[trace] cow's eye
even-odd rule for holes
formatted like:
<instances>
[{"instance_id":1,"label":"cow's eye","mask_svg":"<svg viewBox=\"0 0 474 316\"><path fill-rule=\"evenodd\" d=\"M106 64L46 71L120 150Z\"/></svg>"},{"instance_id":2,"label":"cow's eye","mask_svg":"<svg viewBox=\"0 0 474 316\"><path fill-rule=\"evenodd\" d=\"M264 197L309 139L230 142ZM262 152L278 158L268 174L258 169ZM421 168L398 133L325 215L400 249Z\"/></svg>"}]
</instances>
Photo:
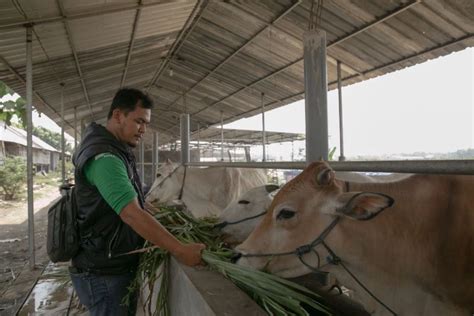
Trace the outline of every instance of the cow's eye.
<instances>
[{"instance_id":1,"label":"cow's eye","mask_svg":"<svg viewBox=\"0 0 474 316\"><path fill-rule=\"evenodd\" d=\"M291 210L287 209L282 209L277 216L277 218L278 220L283 219L288 219L292 218L295 214L295 212Z\"/></svg>"},{"instance_id":2,"label":"cow's eye","mask_svg":"<svg viewBox=\"0 0 474 316\"><path fill-rule=\"evenodd\" d=\"M156 176L157 178L161 177L161 173L157 173Z\"/></svg>"},{"instance_id":3,"label":"cow's eye","mask_svg":"<svg viewBox=\"0 0 474 316\"><path fill-rule=\"evenodd\" d=\"M250 201L244 200L240 200L239 199L238 204L244 204L245 205L250 203Z\"/></svg>"}]
</instances>

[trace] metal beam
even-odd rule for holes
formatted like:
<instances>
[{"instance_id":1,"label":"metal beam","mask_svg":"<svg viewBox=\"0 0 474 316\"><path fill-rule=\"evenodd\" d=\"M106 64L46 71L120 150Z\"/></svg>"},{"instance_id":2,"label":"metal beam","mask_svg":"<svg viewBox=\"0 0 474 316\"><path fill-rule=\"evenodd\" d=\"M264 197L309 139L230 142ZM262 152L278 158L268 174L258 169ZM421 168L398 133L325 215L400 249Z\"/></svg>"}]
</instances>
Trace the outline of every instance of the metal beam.
<instances>
[{"instance_id":1,"label":"metal beam","mask_svg":"<svg viewBox=\"0 0 474 316\"><path fill-rule=\"evenodd\" d=\"M372 172L418 173L427 174L449 174L474 175L474 160L404 160L402 161L347 161L343 162L335 161L326 162L336 171ZM260 162L244 163L240 162L226 163L219 162L213 163L201 163L193 162L185 165L192 167L214 166L219 167L254 168L279 169L303 169L307 166L305 162L272 162L258 163Z\"/></svg>"},{"instance_id":2,"label":"metal beam","mask_svg":"<svg viewBox=\"0 0 474 316\"><path fill-rule=\"evenodd\" d=\"M177 38L170 49L167 55L165 60L159 65L152 78L147 85L145 90L148 94L149 89L158 81L161 75L167 67L170 60L174 54L178 52L181 47L193 30L201 18L203 13L207 7L210 1L206 0L198 0L189 17L185 24L186 26L189 22L190 24L188 27L184 26ZM202 7L198 13L198 9L201 5Z\"/></svg>"},{"instance_id":3,"label":"metal beam","mask_svg":"<svg viewBox=\"0 0 474 316\"><path fill-rule=\"evenodd\" d=\"M140 7L137 10L132 28L132 32L128 51L127 55L126 62L121 81L120 88L123 88L125 81L128 69L130 62L135 40L136 35L137 27L141 14L142 8ZM140 0L139 3L140 5L142 4L142 0Z\"/></svg>"},{"instance_id":4,"label":"metal beam","mask_svg":"<svg viewBox=\"0 0 474 316\"><path fill-rule=\"evenodd\" d=\"M298 37L290 33L274 24L273 25L273 29L275 29L282 33L286 36L291 38L299 42L302 40ZM353 73L358 73L359 71L346 64L343 64L342 67L346 72ZM335 65L336 65L337 61L336 59L328 55L327 57L327 61ZM251 12L245 11L241 11L244 13L255 18L261 19L260 18L260 17L255 14ZM267 24L265 25L270 25L274 22L270 22L260 21ZM230 3L233 4L235 3Z\"/></svg>"},{"instance_id":5,"label":"metal beam","mask_svg":"<svg viewBox=\"0 0 474 316\"><path fill-rule=\"evenodd\" d=\"M94 116L91 105L90 106L90 101L88 93L83 76L78 57L77 53L72 36L72 33L69 27L68 21L64 20L63 22L66 30L66 34L74 57L76 68L78 72L80 79L84 95L85 98L90 110L90 115L92 120L94 120ZM63 4L61 0L56 0L61 14L63 16L65 15L64 10Z\"/></svg>"},{"instance_id":6,"label":"metal beam","mask_svg":"<svg viewBox=\"0 0 474 316\"><path fill-rule=\"evenodd\" d=\"M327 45L327 49L328 49L345 41L369 29L376 25L385 21L410 8L421 0L415 0L401 6L396 9L389 12L383 16L379 18L374 21L367 24L348 34L337 39L333 42ZM266 76L251 83L243 87L237 91L193 113L191 115L195 115L204 111L238 94L243 91L271 78L286 70L303 61L303 56L295 61L287 64Z\"/></svg>"},{"instance_id":7,"label":"metal beam","mask_svg":"<svg viewBox=\"0 0 474 316\"><path fill-rule=\"evenodd\" d=\"M470 39L474 39L474 34L470 34L446 43L430 48L420 52L415 53L397 60L371 69L362 73L361 76L365 76L372 72L379 71L386 68L392 67L416 57L433 52L437 50L443 49L445 48ZM359 76L359 74L354 74L343 79L343 81L350 80ZM329 84L333 84L337 82L333 82Z\"/></svg>"},{"instance_id":8,"label":"metal beam","mask_svg":"<svg viewBox=\"0 0 474 316\"><path fill-rule=\"evenodd\" d=\"M100 10L96 10L92 12L72 14L45 18L32 19L24 21L13 22L9 23L0 24L0 29L13 28L24 26L27 24L31 24L36 25L52 23L60 22L64 22L73 20L86 18L99 16L127 11L135 10L140 9L161 5L167 3L172 3L176 1L170 0L168 1L162 1L151 3L118 7L120 8L115 8Z\"/></svg>"},{"instance_id":9,"label":"metal beam","mask_svg":"<svg viewBox=\"0 0 474 316\"><path fill-rule=\"evenodd\" d=\"M230 55L221 62L204 77L197 82L182 95L186 95L192 91L204 81L214 74L226 64L230 60L245 49L249 45L258 37L265 32L268 28L272 26L289 13L296 7L300 4L302 0L297 0L287 9L283 13L276 17L273 21L269 23L259 31L255 34L245 43L236 50ZM177 103L181 96L177 98L167 108L173 107Z\"/></svg>"}]
</instances>

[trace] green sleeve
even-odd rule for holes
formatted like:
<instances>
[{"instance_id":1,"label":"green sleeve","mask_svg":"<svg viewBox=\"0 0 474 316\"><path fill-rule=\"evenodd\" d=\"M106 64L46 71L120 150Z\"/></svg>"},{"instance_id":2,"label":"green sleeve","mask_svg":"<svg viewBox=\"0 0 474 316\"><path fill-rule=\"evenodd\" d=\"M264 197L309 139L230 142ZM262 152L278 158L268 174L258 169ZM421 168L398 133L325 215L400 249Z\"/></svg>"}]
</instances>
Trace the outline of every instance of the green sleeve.
<instances>
[{"instance_id":1,"label":"green sleeve","mask_svg":"<svg viewBox=\"0 0 474 316\"><path fill-rule=\"evenodd\" d=\"M86 163L84 170L85 175L90 184L96 186L98 190L104 199L114 210L119 215L122 209L136 198L137 194L128 176L126 167L122 160L116 156L110 153L104 153L96 156Z\"/></svg>"}]
</instances>

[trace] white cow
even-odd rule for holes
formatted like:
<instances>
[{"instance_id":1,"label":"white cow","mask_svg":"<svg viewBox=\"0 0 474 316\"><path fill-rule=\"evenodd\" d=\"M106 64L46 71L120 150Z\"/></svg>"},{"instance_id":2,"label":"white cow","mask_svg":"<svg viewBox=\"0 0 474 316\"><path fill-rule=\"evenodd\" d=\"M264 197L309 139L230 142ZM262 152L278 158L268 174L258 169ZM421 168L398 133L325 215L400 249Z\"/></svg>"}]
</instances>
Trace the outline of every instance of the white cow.
<instances>
[{"instance_id":1,"label":"white cow","mask_svg":"<svg viewBox=\"0 0 474 316\"><path fill-rule=\"evenodd\" d=\"M157 205L161 204L170 205L174 204L179 197L182 188L182 194L181 199L192 214L197 217L214 216L219 215L224 208L230 203L236 199L243 193L254 187L264 184L266 181L265 173L258 169L217 167L201 168L187 168L185 177L185 167L178 164L167 161L158 168L155 180L147 196L146 201L152 204Z\"/></svg>"},{"instance_id":2,"label":"white cow","mask_svg":"<svg viewBox=\"0 0 474 316\"><path fill-rule=\"evenodd\" d=\"M236 249L243 254L238 263L256 268L262 268L284 277L295 277L310 272L309 266L318 267L318 259L313 250L320 254L320 269L333 273L341 283L355 289L366 310L376 315L391 315L388 309L375 301L360 287L344 268L348 269L376 296L389 308L399 315L471 315L474 311L474 177L447 175L414 175L403 180L390 183L346 183L336 178L331 168L325 162L314 162L277 193L266 215L244 243ZM332 250L341 260L342 264L335 265L326 259ZM300 259L296 254L296 248L300 249ZM300 246L310 245L309 249Z\"/></svg>"},{"instance_id":3,"label":"white cow","mask_svg":"<svg viewBox=\"0 0 474 316\"><path fill-rule=\"evenodd\" d=\"M218 224L221 230L223 240L227 243L236 245L244 241L261 220L264 214L270 205L273 199L273 195L280 186L272 184L267 184L253 188L243 194L236 200L232 202L224 209L219 217Z\"/></svg>"}]
</instances>

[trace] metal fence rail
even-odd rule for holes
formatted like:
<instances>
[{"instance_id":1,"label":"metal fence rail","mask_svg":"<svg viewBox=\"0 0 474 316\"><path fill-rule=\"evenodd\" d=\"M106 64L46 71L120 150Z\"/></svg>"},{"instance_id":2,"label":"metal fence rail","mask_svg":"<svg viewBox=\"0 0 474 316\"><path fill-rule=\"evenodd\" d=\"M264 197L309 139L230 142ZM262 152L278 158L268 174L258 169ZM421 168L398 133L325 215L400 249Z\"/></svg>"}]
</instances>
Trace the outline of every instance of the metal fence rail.
<instances>
[{"instance_id":1,"label":"metal fence rail","mask_svg":"<svg viewBox=\"0 0 474 316\"><path fill-rule=\"evenodd\" d=\"M337 171L379 172L410 173L445 174L474 175L474 159L472 160L412 160L390 161L332 161L328 162L333 169ZM301 162L234 162L230 163L224 162L209 163L209 162L204 163L192 162L185 165L195 167L212 166L250 168L283 169L305 169L306 162Z\"/></svg>"}]
</instances>

